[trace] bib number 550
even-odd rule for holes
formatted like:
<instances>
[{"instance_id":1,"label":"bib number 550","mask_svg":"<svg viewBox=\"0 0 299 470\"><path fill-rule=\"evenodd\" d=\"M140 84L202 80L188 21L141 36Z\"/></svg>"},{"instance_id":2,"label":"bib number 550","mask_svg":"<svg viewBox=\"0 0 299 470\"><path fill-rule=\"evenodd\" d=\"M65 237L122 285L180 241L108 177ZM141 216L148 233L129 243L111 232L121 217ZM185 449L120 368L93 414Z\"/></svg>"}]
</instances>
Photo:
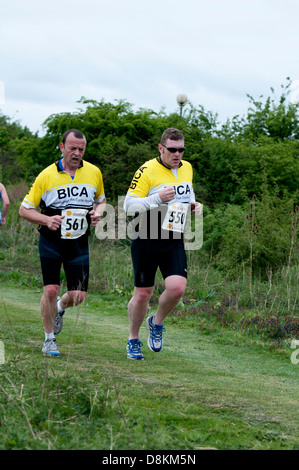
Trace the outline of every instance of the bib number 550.
<instances>
[{"instance_id":1,"label":"bib number 550","mask_svg":"<svg viewBox=\"0 0 299 470\"><path fill-rule=\"evenodd\" d=\"M179 232L183 233L185 225L188 208L188 204L180 203L173 203L168 205L168 209L162 225L162 228L165 230Z\"/></svg>"}]
</instances>

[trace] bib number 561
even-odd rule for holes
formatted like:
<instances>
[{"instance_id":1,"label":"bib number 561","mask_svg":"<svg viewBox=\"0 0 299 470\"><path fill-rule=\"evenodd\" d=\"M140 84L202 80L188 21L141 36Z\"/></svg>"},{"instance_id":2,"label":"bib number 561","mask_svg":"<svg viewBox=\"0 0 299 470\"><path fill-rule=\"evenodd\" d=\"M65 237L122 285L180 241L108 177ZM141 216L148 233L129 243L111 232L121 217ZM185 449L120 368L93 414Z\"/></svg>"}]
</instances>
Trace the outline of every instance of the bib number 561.
<instances>
[{"instance_id":1,"label":"bib number 561","mask_svg":"<svg viewBox=\"0 0 299 470\"><path fill-rule=\"evenodd\" d=\"M77 231L78 229L82 230L84 227L84 219L80 219L82 220L75 218L76 219L68 218L66 220L66 230L71 231Z\"/></svg>"},{"instance_id":2,"label":"bib number 561","mask_svg":"<svg viewBox=\"0 0 299 470\"><path fill-rule=\"evenodd\" d=\"M65 217L62 219L61 230L61 237L64 239L75 239L80 237L85 234L88 227L87 219L86 218L87 210L79 209L67 209L62 211L62 215Z\"/></svg>"}]
</instances>

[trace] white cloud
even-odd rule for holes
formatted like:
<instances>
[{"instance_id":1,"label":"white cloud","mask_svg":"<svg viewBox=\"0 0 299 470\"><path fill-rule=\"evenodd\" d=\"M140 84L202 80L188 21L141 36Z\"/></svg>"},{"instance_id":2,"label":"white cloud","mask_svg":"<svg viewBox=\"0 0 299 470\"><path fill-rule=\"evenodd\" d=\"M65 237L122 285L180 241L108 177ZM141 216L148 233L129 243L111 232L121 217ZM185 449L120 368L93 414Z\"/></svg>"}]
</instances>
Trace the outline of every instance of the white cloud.
<instances>
[{"instance_id":1,"label":"white cloud","mask_svg":"<svg viewBox=\"0 0 299 470\"><path fill-rule=\"evenodd\" d=\"M136 107L147 107L157 111L164 106L172 113L177 107L176 98L177 92L184 92L195 106L201 104L209 110L219 114L223 120L246 111L246 93L256 96L269 92L271 86L279 87L289 75L294 81L299 79L297 56L298 32L297 23L299 4L291 0L254 0L250 1L194 0L153 0L149 2L113 0L52 0L50 4L33 0L11 0L1 7L0 28L0 40L2 45L0 79L5 86L5 103L1 105L2 112L11 116L19 116L22 124L36 130L48 115L56 112L73 111L77 108L76 102L82 95L91 99L111 101L115 99L126 99Z\"/></svg>"}]
</instances>

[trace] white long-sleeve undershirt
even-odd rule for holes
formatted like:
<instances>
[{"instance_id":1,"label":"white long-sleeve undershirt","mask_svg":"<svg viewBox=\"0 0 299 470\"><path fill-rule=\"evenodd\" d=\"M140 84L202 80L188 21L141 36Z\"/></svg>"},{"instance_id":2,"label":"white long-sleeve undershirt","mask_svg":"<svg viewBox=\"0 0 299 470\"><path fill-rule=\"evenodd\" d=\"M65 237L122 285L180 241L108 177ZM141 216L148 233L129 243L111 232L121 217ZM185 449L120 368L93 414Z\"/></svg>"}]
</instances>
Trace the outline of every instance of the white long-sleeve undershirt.
<instances>
[{"instance_id":1,"label":"white long-sleeve undershirt","mask_svg":"<svg viewBox=\"0 0 299 470\"><path fill-rule=\"evenodd\" d=\"M125 198L124 205L124 210L128 215L133 214L137 212L145 212L162 204L162 201L158 194L156 194L146 197L141 198L137 198L133 196L128 194Z\"/></svg>"},{"instance_id":2,"label":"white long-sleeve undershirt","mask_svg":"<svg viewBox=\"0 0 299 470\"><path fill-rule=\"evenodd\" d=\"M129 194L127 194L125 198L124 205L124 211L128 214L134 214L137 212L141 213L157 207L162 204L167 204L167 203L163 203L159 195L160 194L156 194L149 196L141 198L137 198ZM190 203L195 203L195 195L192 187L190 198ZM175 202L175 198L169 202Z\"/></svg>"}]
</instances>

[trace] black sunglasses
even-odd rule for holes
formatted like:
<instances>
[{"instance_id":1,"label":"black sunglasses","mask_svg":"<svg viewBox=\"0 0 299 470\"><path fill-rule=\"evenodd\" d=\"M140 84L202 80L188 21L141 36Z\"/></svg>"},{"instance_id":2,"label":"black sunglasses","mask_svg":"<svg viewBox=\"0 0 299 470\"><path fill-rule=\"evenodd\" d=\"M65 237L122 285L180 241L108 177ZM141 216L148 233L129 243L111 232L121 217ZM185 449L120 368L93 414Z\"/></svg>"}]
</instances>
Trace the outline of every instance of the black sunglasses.
<instances>
[{"instance_id":1,"label":"black sunglasses","mask_svg":"<svg viewBox=\"0 0 299 470\"><path fill-rule=\"evenodd\" d=\"M181 148L167 147L163 144L160 144L165 148L171 153L176 153L178 151L179 153L183 153L185 151L185 147Z\"/></svg>"}]
</instances>

